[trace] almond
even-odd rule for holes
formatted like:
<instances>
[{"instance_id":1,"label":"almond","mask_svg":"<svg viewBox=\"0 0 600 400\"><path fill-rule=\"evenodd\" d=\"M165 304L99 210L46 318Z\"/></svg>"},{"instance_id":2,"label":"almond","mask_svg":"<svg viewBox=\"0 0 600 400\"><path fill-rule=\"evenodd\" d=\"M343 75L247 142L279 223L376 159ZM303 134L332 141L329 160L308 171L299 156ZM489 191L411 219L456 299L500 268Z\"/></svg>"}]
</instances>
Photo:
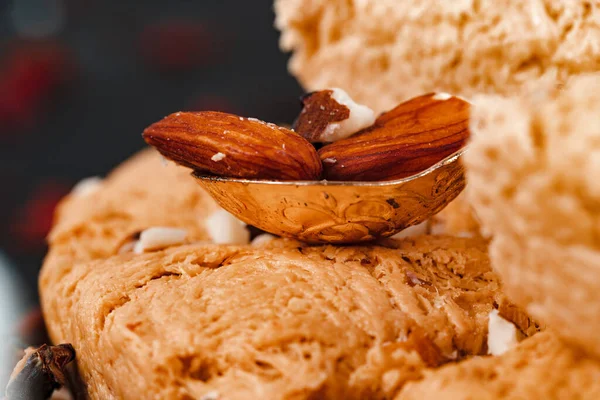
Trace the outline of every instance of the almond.
<instances>
[{"instance_id":1,"label":"almond","mask_svg":"<svg viewBox=\"0 0 600 400\"><path fill-rule=\"evenodd\" d=\"M343 139L373 124L375 120L375 113L368 107L355 103L346 92L337 88L309 93L301 98L303 108L293 127L296 132L312 143L332 142Z\"/></svg>"},{"instance_id":2,"label":"almond","mask_svg":"<svg viewBox=\"0 0 600 400\"><path fill-rule=\"evenodd\" d=\"M410 176L423 171L457 151L465 145L469 136L468 124L470 104L466 101L457 97L432 93L412 99L381 115L374 124L351 137L325 146L318 151L323 164L325 179L343 181L378 181L398 179Z\"/></svg>"},{"instance_id":3,"label":"almond","mask_svg":"<svg viewBox=\"0 0 600 400\"><path fill-rule=\"evenodd\" d=\"M221 112L177 112L148 127L143 134L145 141L156 148L166 157L182 165L204 172L220 176L254 179L307 180L319 179L322 167L315 148L303 138L291 130L252 118L245 118Z\"/></svg>"}]
</instances>

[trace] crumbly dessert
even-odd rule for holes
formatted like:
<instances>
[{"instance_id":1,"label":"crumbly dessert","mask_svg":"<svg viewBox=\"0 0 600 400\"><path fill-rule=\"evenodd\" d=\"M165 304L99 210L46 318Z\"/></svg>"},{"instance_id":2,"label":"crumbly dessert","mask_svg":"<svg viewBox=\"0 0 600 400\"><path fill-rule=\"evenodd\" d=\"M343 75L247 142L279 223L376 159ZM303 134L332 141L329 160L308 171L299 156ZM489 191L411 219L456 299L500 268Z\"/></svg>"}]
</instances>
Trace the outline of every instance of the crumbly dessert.
<instances>
[{"instance_id":1,"label":"crumbly dessert","mask_svg":"<svg viewBox=\"0 0 600 400\"><path fill-rule=\"evenodd\" d=\"M351 2L340 0L276 0L276 26L282 31L281 48L293 52L289 68L307 90L317 90L328 87L343 87L356 100L382 112L415 95L433 91L442 91L469 96L480 93L512 94L520 91L522 87L539 80L564 81L568 76L600 70L600 11L594 2L583 0L509 0L499 3L493 0L441 2L437 0L416 0L399 2L394 0L368 0Z\"/></svg>"},{"instance_id":2,"label":"crumbly dessert","mask_svg":"<svg viewBox=\"0 0 600 400\"><path fill-rule=\"evenodd\" d=\"M146 150L133 157L118 168L101 182L97 182L94 190L81 193L76 190L63 200L55 216L55 225L49 237L50 250L47 259L51 260L58 257L66 257L69 261L102 258L115 254L119 241L127 236L155 226L175 226L186 229L189 241L208 239L208 235L201 221L219 208L212 199L189 176L191 171L164 160L154 150Z\"/></svg>"},{"instance_id":3,"label":"crumbly dessert","mask_svg":"<svg viewBox=\"0 0 600 400\"><path fill-rule=\"evenodd\" d=\"M486 232L482 232L479 222L470 204L466 198L465 193L461 193L458 197L449 204L439 213L433 216L429 221L430 233L435 234L445 234L455 236L464 237L487 236Z\"/></svg>"},{"instance_id":4,"label":"crumbly dessert","mask_svg":"<svg viewBox=\"0 0 600 400\"><path fill-rule=\"evenodd\" d=\"M419 378L426 367L435 367L471 354L486 354L487 315L502 298L496 276L490 271L483 244L473 240L424 237L400 243L398 249L379 247L306 247L276 239L261 248L204 244L186 245L141 255L126 253L103 260L77 263L71 270L55 270L50 263L44 266L46 276L53 275L53 284L40 287L46 319L53 342L71 342L77 351L77 363L91 399L131 398L198 398L214 390L227 399L267 398L271 399L348 398L389 398L408 380Z\"/></svg>"},{"instance_id":5,"label":"crumbly dessert","mask_svg":"<svg viewBox=\"0 0 600 400\"><path fill-rule=\"evenodd\" d=\"M465 158L468 174L468 195L484 226L493 236L490 252L494 268L502 276L509 297L528 310L530 314L554 329L561 336L600 357L600 342L598 338L600 303L600 182L597 175L600 162L600 76L590 75L575 78L561 91L536 92L528 96L507 99L492 97L478 99L473 118L474 139Z\"/></svg>"},{"instance_id":6,"label":"crumbly dessert","mask_svg":"<svg viewBox=\"0 0 600 400\"><path fill-rule=\"evenodd\" d=\"M422 380L408 383L394 400L488 400L511 399L570 399L591 400L600 398L600 362L585 355L564 344L553 332L546 331L522 342L506 353L498 357L474 358L460 363L448 365L437 370L428 370Z\"/></svg>"},{"instance_id":7,"label":"crumbly dessert","mask_svg":"<svg viewBox=\"0 0 600 400\"><path fill-rule=\"evenodd\" d=\"M494 0L440 2L436 0L415 0L399 2L395 0L369 0L349 2L341 0L276 0L276 25L281 31L281 48L292 53L289 68L307 90L317 90L327 87L344 87L352 97L379 112L387 111L401 101L425 92L440 91L471 97L481 93L511 95L544 82L555 84L564 82L571 76L600 70L600 9L596 3L585 0L506 0L500 5ZM482 233L468 203L461 196L434 218L438 233L478 235Z\"/></svg>"},{"instance_id":8,"label":"crumbly dessert","mask_svg":"<svg viewBox=\"0 0 600 400\"><path fill-rule=\"evenodd\" d=\"M505 301L497 276L491 271L484 240L426 236L398 241L388 239L373 247L311 246L288 240L264 238L252 245L235 246L198 242L137 254L134 247L121 249L133 231L153 226L186 229L193 241L205 239L201 220L214 205L192 185L172 186L188 172L180 167L152 167L159 158L147 152L113 173L93 195L99 200L82 202L72 197L62 205L52 237L51 250L41 273L40 294L50 336L55 343L71 342L77 353L77 364L87 396L92 399L133 398L200 398L210 396L226 399L392 398L407 381L421 378L424 370L474 354L487 354L488 315L496 307L526 335L538 330L528 317ZM143 192L140 178L150 173L155 183Z\"/></svg>"}]
</instances>

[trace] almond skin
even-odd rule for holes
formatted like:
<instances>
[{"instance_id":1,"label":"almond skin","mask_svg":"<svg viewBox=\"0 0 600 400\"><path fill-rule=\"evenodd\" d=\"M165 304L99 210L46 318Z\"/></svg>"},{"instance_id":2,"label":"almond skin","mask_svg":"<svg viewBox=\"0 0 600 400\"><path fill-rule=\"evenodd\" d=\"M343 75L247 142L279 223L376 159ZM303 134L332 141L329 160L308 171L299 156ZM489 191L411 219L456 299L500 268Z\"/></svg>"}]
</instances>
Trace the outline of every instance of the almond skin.
<instances>
[{"instance_id":1,"label":"almond skin","mask_svg":"<svg viewBox=\"0 0 600 400\"><path fill-rule=\"evenodd\" d=\"M143 136L148 144L157 148L160 153L179 164L196 170L220 176L253 179L300 180L315 180L320 178L322 166L314 147L303 138L291 130L251 118L249 119L226 113L210 112L180 112L172 114L145 129Z\"/></svg>"},{"instance_id":2,"label":"almond skin","mask_svg":"<svg viewBox=\"0 0 600 400\"><path fill-rule=\"evenodd\" d=\"M432 93L412 99L381 115L371 127L365 129L351 137L322 147L318 152L323 164L325 179L339 181L384 181L404 178L423 171L465 146L469 136L468 124L470 104L466 101L454 96L440 96Z\"/></svg>"}]
</instances>

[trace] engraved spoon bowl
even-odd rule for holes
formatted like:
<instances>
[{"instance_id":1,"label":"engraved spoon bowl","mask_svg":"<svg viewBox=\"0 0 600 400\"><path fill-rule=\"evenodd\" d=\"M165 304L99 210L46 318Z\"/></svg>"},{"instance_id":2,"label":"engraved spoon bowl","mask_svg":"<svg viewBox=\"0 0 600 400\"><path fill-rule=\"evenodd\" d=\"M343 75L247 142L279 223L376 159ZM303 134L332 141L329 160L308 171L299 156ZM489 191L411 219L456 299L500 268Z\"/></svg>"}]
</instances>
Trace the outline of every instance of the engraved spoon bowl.
<instances>
[{"instance_id":1,"label":"engraved spoon bowl","mask_svg":"<svg viewBox=\"0 0 600 400\"><path fill-rule=\"evenodd\" d=\"M244 222L276 235L287 237L310 243L325 243L344 244L364 242L391 236L409 227L420 223L439 212L465 188L464 168L459 160L467 148L463 148L422 172L399 180L371 182L314 181L289 181L255 180L207 176L194 171L192 175L220 206Z\"/></svg>"}]
</instances>

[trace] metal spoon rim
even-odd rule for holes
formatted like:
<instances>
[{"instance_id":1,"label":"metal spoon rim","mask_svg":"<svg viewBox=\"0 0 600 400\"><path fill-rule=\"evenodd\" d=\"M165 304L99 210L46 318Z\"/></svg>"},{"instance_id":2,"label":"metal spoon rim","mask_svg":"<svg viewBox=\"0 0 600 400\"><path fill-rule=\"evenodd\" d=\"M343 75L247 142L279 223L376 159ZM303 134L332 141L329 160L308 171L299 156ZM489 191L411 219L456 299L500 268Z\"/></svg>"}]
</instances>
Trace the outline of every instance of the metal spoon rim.
<instances>
[{"instance_id":1,"label":"metal spoon rim","mask_svg":"<svg viewBox=\"0 0 600 400\"><path fill-rule=\"evenodd\" d=\"M245 184L260 184L269 185L292 186L370 186L375 187L390 186L402 184L418 179L431 173L443 166L454 162L464 154L468 149L467 145L456 152L448 156L425 170L413 175L400 179L388 181L343 181L311 180L295 181L267 180L238 178L234 178L209 175L205 175L198 171L192 172L192 176L196 179L210 181L233 182Z\"/></svg>"}]
</instances>

